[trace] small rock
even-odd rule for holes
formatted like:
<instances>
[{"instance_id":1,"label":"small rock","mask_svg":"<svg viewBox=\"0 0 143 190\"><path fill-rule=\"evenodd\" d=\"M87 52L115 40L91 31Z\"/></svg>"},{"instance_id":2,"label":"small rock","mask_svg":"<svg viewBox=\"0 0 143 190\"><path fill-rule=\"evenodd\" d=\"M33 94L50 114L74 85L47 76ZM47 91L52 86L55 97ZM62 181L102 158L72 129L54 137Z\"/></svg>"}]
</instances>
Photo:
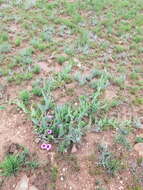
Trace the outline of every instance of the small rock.
<instances>
[{"instance_id":1,"label":"small rock","mask_svg":"<svg viewBox=\"0 0 143 190\"><path fill-rule=\"evenodd\" d=\"M29 180L25 174L18 183L15 189L16 190L28 190L28 186Z\"/></svg>"},{"instance_id":2,"label":"small rock","mask_svg":"<svg viewBox=\"0 0 143 190\"><path fill-rule=\"evenodd\" d=\"M74 144L72 148L71 153L76 153L77 151L76 145Z\"/></svg>"},{"instance_id":3,"label":"small rock","mask_svg":"<svg viewBox=\"0 0 143 190\"><path fill-rule=\"evenodd\" d=\"M124 190L124 188L125 187L121 186L120 185L119 190Z\"/></svg>"},{"instance_id":4,"label":"small rock","mask_svg":"<svg viewBox=\"0 0 143 190\"><path fill-rule=\"evenodd\" d=\"M80 62L77 66L80 68L81 66Z\"/></svg>"},{"instance_id":5,"label":"small rock","mask_svg":"<svg viewBox=\"0 0 143 190\"><path fill-rule=\"evenodd\" d=\"M142 138L143 138L143 133L142 133L138 135L136 136Z\"/></svg>"},{"instance_id":6,"label":"small rock","mask_svg":"<svg viewBox=\"0 0 143 190\"><path fill-rule=\"evenodd\" d=\"M34 186L33 185L29 187L29 190L39 190Z\"/></svg>"},{"instance_id":7,"label":"small rock","mask_svg":"<svg viewBox=\"0 0 143 190\"><path fill-rule=\"evenodd\" d=\"M63 168L62 171L65 172L66 170L66 168Z\"/></svg>"},{"instance_id":8,"label":"small rock","mask_svg":"<svg viewBox=\"0 0 143 190\"><path fill-rule=\"evenodd\" d=\"M51 152L48 154L52 165L53 164L55 163L55 153L53 152Z\"/></svg>"},{"instance_id":9,"label":"small rock","mask_svg":"<svg viewBox=\"0 0 143 190\"><path fill-rule=\"evenodd\" d=\"M74 62L79 63L79 60L75 58L73 58Z\"/></svg>"},{"instance_id":10,"label":"small rock","mask_svg":"<svg viewBox=\"0 0 143 190\"><path fill-rule=\"evenodd\" d=\"M36 138L35 141L35 143L39 144L41 140L40 138Z\"/></svg>"},{"instance_id":11,"label":"small rock","mask_svg":"<svg viewBox=\"0 0 143 190\"><path fill-rule=\"evenodd\" d=\"M62 182L64 179L64 177L62 176L60 178Z\"/></svg>"},{"instance_id":12,"label":"small rock","mask_svg":"<svg viewBox=\"0 0 143 190\"><path fill-rule=\"evenodd\" d=\"M139 154L139 156L143 157L143 143L138 143L136 144L135 144L134 148Z\"/></svg>"},{"instance_id":13,"label":"small rock","mask_svg":"<svg viewBox=\"0 0 143 190\"><path fill-rule=\"evenodd\" d=\"M143 117L140 117L142 118L137 119L134 124L136 128L143 129Z\"/></svg>"}]
</instances>

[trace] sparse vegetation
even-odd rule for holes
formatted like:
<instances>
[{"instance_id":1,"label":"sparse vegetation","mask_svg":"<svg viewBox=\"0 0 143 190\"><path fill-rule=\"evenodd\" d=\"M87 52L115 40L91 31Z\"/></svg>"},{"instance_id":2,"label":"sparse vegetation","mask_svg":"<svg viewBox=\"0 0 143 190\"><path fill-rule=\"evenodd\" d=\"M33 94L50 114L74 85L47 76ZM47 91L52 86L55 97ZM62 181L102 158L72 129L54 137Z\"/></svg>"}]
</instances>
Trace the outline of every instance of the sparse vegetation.
<instances>
[{"instance_id":1,"label":"sparse vegetation","mask_svg":"<svg viewBox=\"0 0 143 190\"><path fill-rule=\"evenodd\" d=\"M13 155L8 155L10 156L7 156L2 164L0 164L0 168L3 170L1 174L5 176L10 176L15 174L20 168L22 163L23 163L23 159L21 159L21 157Z\"/></svg>"},{"instance_id":2,"label":"sparse vegetation","mask_svg":"<svg viewBox=\"0 0 143 190\"><path fill-rule=\"evenodd\" d=\"M101 145L99 148L99 150L101 153L99 165L100 165L106 169L109 174L114 175L121 169L121 160L120 160L116 158L115 157L110 151L109 153L108 147L105 145Z\"/></svg>"},{"instance_id":3,"label":"sparse vegetation","mask_svg":"<svg viewBox=\"0 0 143 190\"><path fill-rule=\"evenodd\" d=\"M26 168L29 169L34 169L38 167L39 166L38 162L33 160L29 160L30 156L29 152L26 149L21 152L16 154L11 154L7 155L2 163L0 163L0 167L1 171L0 175L2 176L6 176L6 177L14 175L16 175L16 173L22 169Z\"/></svg>"}]
</instances>

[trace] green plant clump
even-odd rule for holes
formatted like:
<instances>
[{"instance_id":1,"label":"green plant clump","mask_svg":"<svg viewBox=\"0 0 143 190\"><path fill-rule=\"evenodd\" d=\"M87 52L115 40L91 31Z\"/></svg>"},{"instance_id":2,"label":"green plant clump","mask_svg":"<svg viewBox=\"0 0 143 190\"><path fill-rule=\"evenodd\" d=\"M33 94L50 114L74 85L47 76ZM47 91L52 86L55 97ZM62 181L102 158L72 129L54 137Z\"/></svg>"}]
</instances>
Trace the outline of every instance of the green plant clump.
<instances>
[{"instance_id":1,"label":"green plant clump","mask_svg":"<svg viewBox=\"0 0 143 190\"><path fill-rule=\"evenodd\" d=\"M12 155L8 155L10 156L7 156L3 162L3 163L0 164L0 168L2 169L1 175L4 176L9 176L17 174L15 173L19 171L23 162L23 160L18 156Z\"/></svg>"},{"instance_id":2,"label":"green plant clump","mask_svg":"<svg viewBox=\"0 0 143 190\"><path fill-rule=\"evenodd\" d=\"M2 163L0 163L0 168L1 170L0 175L2 176L6 176L6 177L14 175L16 175L16 173L22 169L34 169L38 168L39 164L36 160L30 160L30 155L27 149L24 149L22 152L15 154L10 155L10 154L7 155Z\"/></svg>"},{"instance_id":3,"label":"green plant clump","mask_svg":"<svg viewBox=\"0 0 143 190\"><path fill-rule=\"evenodd\" d=\"M26 90L24 90L20 92L20 98L24 104L28 105L30 98L30 93Z\"/></svg>"},{"instance_id":4,"label":"green plant clump","mask_svg":"<svg viewBox=\"0 0 143 190\"><path fill-rule=\"evenodd\" d=\"M115 158L115 156L110 152L109 151L107 146L105 145L101 145L99 148L100 154L101 152L100 159L99 165L100 165L106 169L108 171L106 172L113 176L121 169L121 161L119 159Z\"/></svg>"},{"instance_id":5,"label":"green plant clump","mask_svg":"<svg viewBox=\"0 0 143 190\"><path fill-rule=\"evenodd\" d=\"M42 94L44 98L44 100L42 104L38 104L34 106L33 107L31 111L31 117L34 124L36 128L36 130L39 136L42 140L48 142L48 143L53 142L58 143L59 145L59 150L62 152L66 151L73 143L79 143L86 130L94 123L94 117L91 116L96 112L100 110L100 104L99 97L102 92L104 88L100 87L105 85L104 84L109 80L105 77L101 76L101 78L99 79L96 91L91 97L83 96L82 95L79 99L79 103L77 106L72 104L68 103L61 105L56 105L51 95L50 94L49 89L48 87L48 92L45 91L46 87L42 90ZM109 121L105 121L102 127L104 128L104 125L115 127L116 123L111 120L107 120ZM58 80L62 79L66 76L62 74L61 72L58 76Z\"/></svg>"}]
</instances>

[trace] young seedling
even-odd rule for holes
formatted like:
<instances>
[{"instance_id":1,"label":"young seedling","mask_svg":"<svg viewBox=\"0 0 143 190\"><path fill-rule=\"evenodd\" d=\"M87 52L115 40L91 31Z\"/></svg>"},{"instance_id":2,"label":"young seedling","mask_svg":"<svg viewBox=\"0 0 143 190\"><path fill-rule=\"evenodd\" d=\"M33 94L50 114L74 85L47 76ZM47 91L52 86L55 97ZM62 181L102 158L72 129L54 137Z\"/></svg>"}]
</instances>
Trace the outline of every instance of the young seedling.
<instances>
[{"instance_id":1,"label":"young seedling","mask_svg":"<svg viewBox=\"0 0 143 190\"><path fill-rule=\"evenodd\" d=\"M40 73L41 69L39 65L35 65L33 68L33 73L38 74Z\"/></svg>"},{"instance_id":2,"label":"young seedling","mask_svg":"<svg viewBox=\"0 0 143 190\"><path fill-rule=\"evenodd\" d=\"M30 97L30 93L26 90L24 90L20 92L20 98L22 102L26 105L30 104L29 103Z\"/></svg>"},{"instance_id":3,"label":"young seedling","mask_svg":"<svg viewBox=\"0 0 143 190\"><path fill-rule=\"evenodd\" d=\"M16 46L20 46L21 42L21 39L20 38L16 38L14 43L15 43Z\"/></svg>"},{"instance_id":4,"label":"young seedling","mask_svg":"<svg viewBox=\"0 0 143 190\"><path fill-rule=\"evenodd\" d=\"M65 56L59 56L56 58L58 63L62 65L67 59Z\"/></svg>"}]
</instances>

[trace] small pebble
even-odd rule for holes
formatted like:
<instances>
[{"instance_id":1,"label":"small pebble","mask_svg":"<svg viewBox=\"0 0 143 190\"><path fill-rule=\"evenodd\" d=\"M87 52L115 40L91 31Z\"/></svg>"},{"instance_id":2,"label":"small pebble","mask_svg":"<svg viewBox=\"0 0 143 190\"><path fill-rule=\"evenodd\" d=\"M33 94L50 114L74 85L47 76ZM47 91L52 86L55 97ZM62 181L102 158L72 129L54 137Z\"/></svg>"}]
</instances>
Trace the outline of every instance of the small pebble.
<instances>
[{"instance_id":1,"label":"small pebble","mask_svg":"<svg viewBox=\"0 0 143 190\"><path fill-rule=\"evenodd\" d=\"M35 140L35 144L36 142L37 144L40 142L40 138L36 138Z\"/></svg>"},{"instance_id":2,"label":"small pebble","mask_svg":"<svg viewBox=\"0 0 143 190\"><path fill-rule=\"evenodd\" d=\"M66 168L63 168L62 171L65 172L66 170Z\"/></svg>"},{"instance_id":3,"label":"small pebble","mask_svg":"<svg viewBox=\"0 0 143 190\"><path fill-rule=\"evenodd\" d=\"M62 182L64 179L62 175L60 179L61 179Z\"/></svg>"}]
</instances>

